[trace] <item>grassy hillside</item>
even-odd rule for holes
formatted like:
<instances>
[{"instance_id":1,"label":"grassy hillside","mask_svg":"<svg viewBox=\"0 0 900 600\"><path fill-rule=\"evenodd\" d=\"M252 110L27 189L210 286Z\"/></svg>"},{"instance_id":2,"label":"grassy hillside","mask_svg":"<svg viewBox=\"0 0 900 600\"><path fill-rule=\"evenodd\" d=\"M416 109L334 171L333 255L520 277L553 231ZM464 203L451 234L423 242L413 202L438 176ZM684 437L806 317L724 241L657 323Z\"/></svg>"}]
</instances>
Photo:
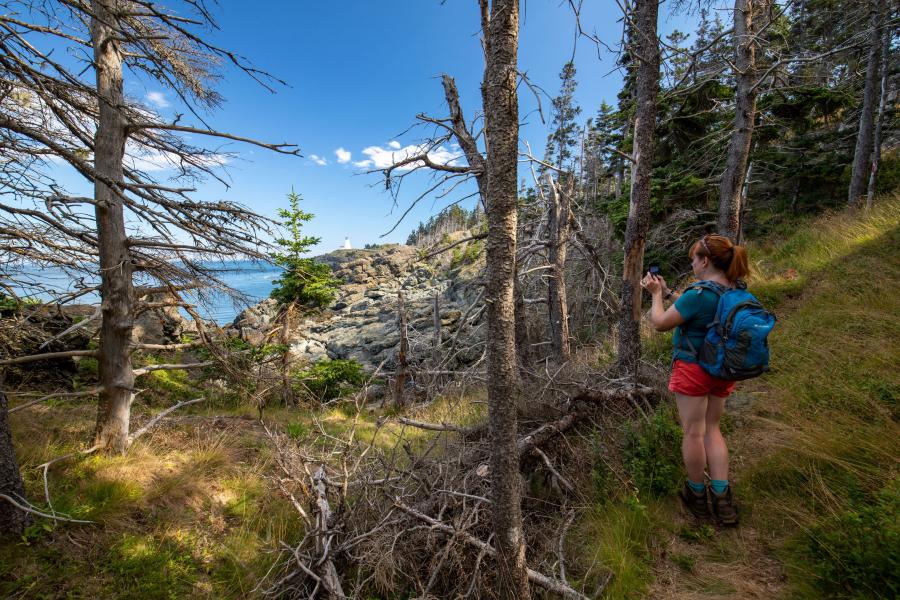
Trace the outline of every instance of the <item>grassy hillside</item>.
<instances>
[{"instance_id":1,"label":"grassy hillside","mask_svg":"<svg viewBox=\"0 0 900 600\"><path fill-rule=\"evenodd\" d=\"M885 199L871 214L833 214L810 221L786 236L750 246L750 254L757 270L750 289L778 314L779 323L772 340L773 370L763 378L742 384L729 404L724 424L732 455L732 479L742 515L742 527L728 532L684 520L673 494L654 494L646 472L665 473L678 468L678 438L669 404L661 406L656 420L669 424L643 427L645 447L659 451L643 453L625 472L632 477L605 509L586 512L581 523L589 543L583 547L582 559L608 566L614 573L606 598L726 598L893 598L900 594L900 487L898 476L900 373L900 198ZM648 356L665 372L664 356L670 346L668 336L654 334L648 341Z\"/></svg>"}]
</instances>

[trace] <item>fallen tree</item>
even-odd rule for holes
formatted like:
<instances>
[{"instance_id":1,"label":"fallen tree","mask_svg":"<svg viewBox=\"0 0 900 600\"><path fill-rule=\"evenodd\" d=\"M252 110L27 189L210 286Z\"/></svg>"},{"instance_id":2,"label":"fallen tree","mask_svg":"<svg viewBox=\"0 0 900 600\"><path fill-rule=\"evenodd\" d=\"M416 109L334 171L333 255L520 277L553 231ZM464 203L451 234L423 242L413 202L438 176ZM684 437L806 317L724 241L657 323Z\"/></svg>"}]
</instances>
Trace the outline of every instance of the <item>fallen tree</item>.
<instances>
[{"instance_id":1,"label":"fallen tree","mask_svg":"<svg viewBox=\"0 0 900 600\"><path fill-rule=\"evenodd\" d=\"M406 591L418 597L495 597L491 583L498 569L491 525L491 491L490 444L486 424L463 426L445 422L433 423L409 417L377 421L374 431L360 437L364 393L360 395L350 429L339 438L317 421L319 437L314 449L301 447L288 436L267 428L267 433L277 452L278 474L272 480L295 507L306 532L300 540L283 544L283 553L257 588L269 597L313 598L365 598L368 594ZM561 438L600 415L633 413L654 394L650 388L608 381L606 385L571 390L543 414L520 417L520 427L528 432L516 442L520 477L549 479L553 502L566 507L584 502L578 474L566 475L572 445ZM563 553L566 533L574 520L574 512L565 510L552 514L536 508L538 502L525 497L523 507L529 566L527 573L529 583L554 597L573 599L595 597L612 576L601 577L600 589L586 593L567 582ZM374 441L393 437L388 446Z\"/></svg>"}]
</instances>

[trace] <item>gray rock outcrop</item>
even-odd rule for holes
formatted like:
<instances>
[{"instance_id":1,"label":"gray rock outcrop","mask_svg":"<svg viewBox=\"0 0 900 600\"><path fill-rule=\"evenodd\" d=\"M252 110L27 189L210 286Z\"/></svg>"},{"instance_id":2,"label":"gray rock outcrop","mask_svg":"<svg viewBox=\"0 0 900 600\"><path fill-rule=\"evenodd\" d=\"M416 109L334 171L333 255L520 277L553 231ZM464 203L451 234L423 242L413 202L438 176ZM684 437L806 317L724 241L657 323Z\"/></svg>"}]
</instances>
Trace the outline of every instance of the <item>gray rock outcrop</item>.
<instances>
[{"instance_id":1,"label":"gray rock outcrop","mask_svg":"<svg viewBox=\"0 0 900 600\"><path fill-rule=\"evenodd\" d=\"M297 318L289 334L290 351L296 360L311 363L324 359L351 359L360 362L370 372L382 364L388 369L393 368L400 335L397 319L398 293L403 292L408 322L411 362L431 356L433 346L434 296L438 295L442 342L455 338L455 347L464 348L477 345L482 328L477 326L480 310L471 310L466 325L457 335L464 314L476 298L479 288L476 278L480 271L478 263L457 265L419 261L417 248L401 245L387 245L369 250L338 250L316 259L331 266L336 277L344 282L333 304L326 309ZM231 328L231 333L254 345L281 341L281 329L274 323L279 309L274 300L265 300L239 313ZM474 357L462 350L454 360L456 366L478 358L480 349Z\"/></svg>"}]
</instances>

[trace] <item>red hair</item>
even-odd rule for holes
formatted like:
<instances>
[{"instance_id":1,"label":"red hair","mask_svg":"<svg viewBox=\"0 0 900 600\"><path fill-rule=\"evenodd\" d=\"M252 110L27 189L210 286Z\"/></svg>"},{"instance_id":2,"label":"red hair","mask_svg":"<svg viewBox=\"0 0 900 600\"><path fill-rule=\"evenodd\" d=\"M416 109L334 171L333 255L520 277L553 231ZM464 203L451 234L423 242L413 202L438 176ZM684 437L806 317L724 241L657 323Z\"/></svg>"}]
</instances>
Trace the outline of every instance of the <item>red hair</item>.
<instances>
[{"instance_id":1,"label":"red hair","mask_svg":"<svg viewBox=\"0 0 900 600\"><path fill-rule=\"evenodd\" d=\"M747 253L745 247L733 244L729 238L718 235L711 234L704 236L692 245L689 251L689 257L693 259L694 255L708 258L714 267L724 272L727 279L733 282L742 279L746 279L750 273Z\"/></svg>"}]
</instances>

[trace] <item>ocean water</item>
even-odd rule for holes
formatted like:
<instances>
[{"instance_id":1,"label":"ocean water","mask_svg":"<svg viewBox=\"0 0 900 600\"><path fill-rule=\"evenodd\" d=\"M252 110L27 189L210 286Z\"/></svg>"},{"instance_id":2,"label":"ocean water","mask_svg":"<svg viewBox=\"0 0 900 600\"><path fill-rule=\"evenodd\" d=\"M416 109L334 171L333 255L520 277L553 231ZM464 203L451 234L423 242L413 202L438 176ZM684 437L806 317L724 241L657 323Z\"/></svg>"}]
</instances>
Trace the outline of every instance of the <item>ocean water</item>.
<instances>
[{"instance_id":1,"label":"ocean water","mask_svg":"<svg viewBox=\"0 0 900 600\"><path fill-rule=\"evenodd\" d=\"M252 261L226 261L209 266L216 270L218 278L247 297L248 303L237 303L225 294L205 294L202 299L195 297L190 299L197 304L198 313L205 319L212 320L221 325L231 322L240 311L248 306L269 297L275 280L281 275L282 269L263 263ZM83 279L83 285L78 286L69 275L59 268L40 268L27 266L17 271L17 279L39 283L43 286L59 292L70 292L80 287L89 287L97 284L99 279ZM48 301L52 299L52 295L45 293L32 294L27 284L11 286L18 295L27 295L39 301ZM91 292L73 302L81 304L92 304L99 303L99 295Z\"/></svg>"}]
</instances>

